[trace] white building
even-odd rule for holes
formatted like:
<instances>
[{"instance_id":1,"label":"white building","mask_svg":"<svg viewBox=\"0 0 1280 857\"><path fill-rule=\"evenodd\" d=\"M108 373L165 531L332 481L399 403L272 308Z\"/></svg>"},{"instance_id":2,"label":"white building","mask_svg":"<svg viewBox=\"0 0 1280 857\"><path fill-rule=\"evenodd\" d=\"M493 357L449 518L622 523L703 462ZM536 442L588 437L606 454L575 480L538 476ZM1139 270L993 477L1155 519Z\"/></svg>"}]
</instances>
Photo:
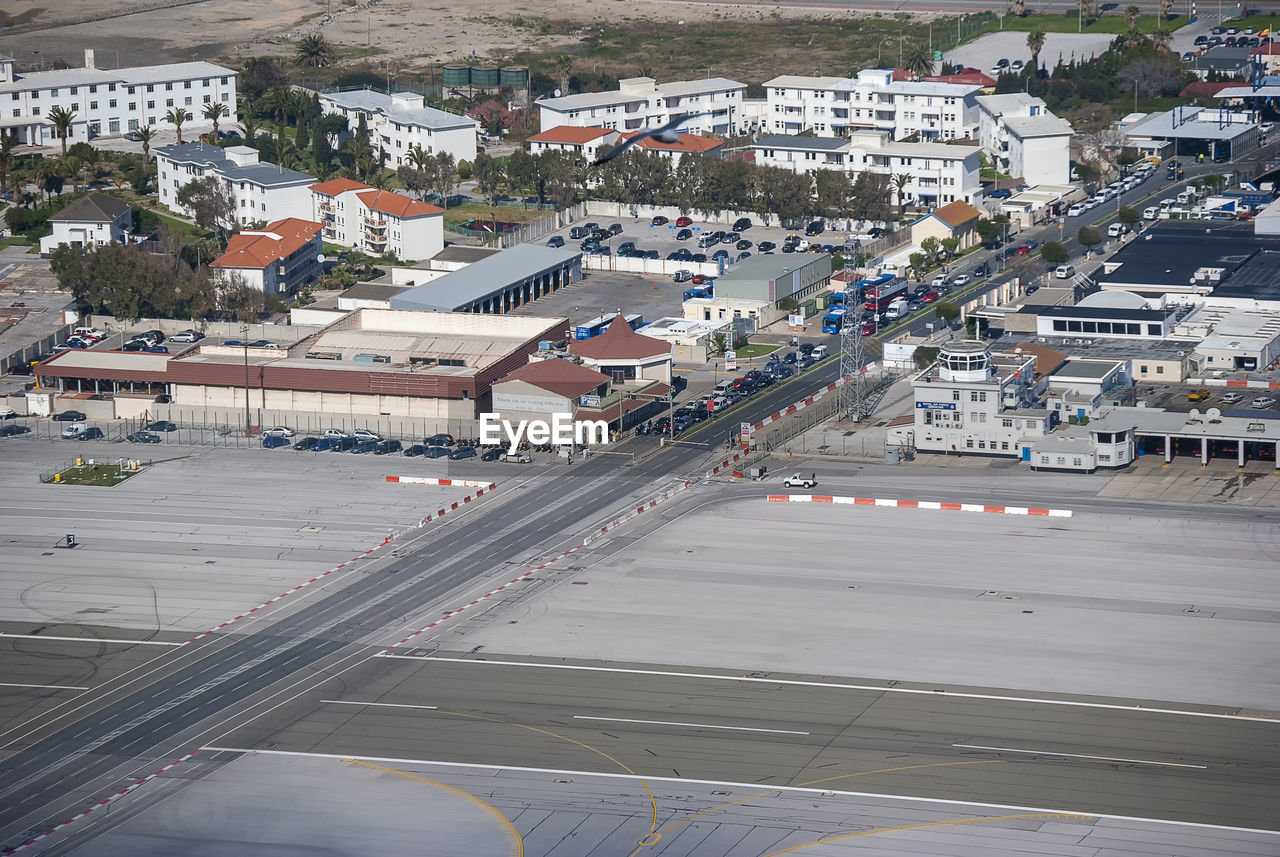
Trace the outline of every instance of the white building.
<instances>
[{"instance_id":1,"label":"white building","mask_svg":"<svg viewBox=\"0 0 1280 857\"><path fill-rule=\"evenodd\" d=\"M49 219L53 232L41 238L40 249L42 254L52 253L60 244L86 248L112 243L124 243L132 226L131 207L121 200L103 193L93 192L67 206Z\"/></svg>"},{"instance_id":2,"label":"white building","mask_svg":"<svg viewBox=\"0 0 1280 857\"><path fill-rule=\"evenodd\" d=\"M245 231L231 236L225 253L209 264L225 283L237 276L246 284L271 296L292 294L301 286L317 278L321 272L321 224L301 219L287 219L268 224L263 230Z\"/></svg>"},{"instance_id":3,"label":"white building","mask_svg":"<svg viewBox=\"0 0 1280 857\"><path fill-rule=\"evenodd\" d=\"M313 219L310 187L315 181L314 177L298 171L259 161L259 153L250 147L234 146L223 148L202 142L191 142L156 149L158 199L169 208L189 217L193 213L177 202L177 192L190 182L210 176L218 178L233 199L236 215L235 225L245 225L260 221L268 222L290 218Z\"/></svg>"},{"instance_id":4,"label":"white building","mask_svg":"<svg viewBox=\"0 0 1280 857\"><path fill-rule=\"evenodd\" d=\"M705 113L710 115L693 117L683 128L696 133L729 133L746 127L742 121L742 99L746 84L723 78L714 78L658 84L652 77L621 79L617 91L585 93L537 100L536 105L540 109L541 129L545 131L561 126L600 127L613 130L632 131L661 125L680 115Z\"/></svg>"},{"instance_id":5,"label":"white building","mask_svg":"<svg viewBox=\"0 0 1280 857\"><path fill-rule=\"evenodd\" d=\"M349 247L374 255L388 253L405 260L427 259L443 250L443 209L393 192L380 190L348 179L334 179L310 186L313 214L307 218L323 224L323 240Z\"/></svg>"},{"instance_id":6,"label":"white building","mask_svg":"<svg viewBox=\"0 0 1280 857\"><path fill-rule=\"evenodd\" d=\"M472 118L425 106L421 95L405 92L387 94L371 90L319 93L320 103L323 111L341 114L349 119L349 134L357 131L361 114L365 117L371 143L375 151L380 145L388 157L387 165L392 168L409 163L408 152L415 145L432 154L443 152L453 156L455 164L463 160L473 162L477 153L477 135L481 129L479 123Z\"/></svg>"},{"instance_id":7,"label":"white building","mask_svg":"<svg viewBox=\"0 0 1280 857\"><path fill-rule=\"evenodd\" d=\"M931 204L943 204L955 201L976 202L982 197L979 151L975 146L958 144L892 142L888 132L856 131L846 138L774 135L753 143L757 164L780 167L805 173L820 169L842 170L853 177L864 171L890 176L909 175L912 179L902 190L903 201ZM895 202L899 192L893 184Z\"/></svg>"},{"instance_id":8,"label":"white building","mask_svg":"<svg viewBox=\"0 0 1280 857\"><path fill-rule=\"evenodd\" d=\"M528 137L528 141L531 153L536 155L548 151L566 151L575 154L588 161L596 161L601 146L615 146L621 138L621 134L616 130L594 127L558 126Z\"/></svg>"},{"instance_id":9,"label":"white building","mask_svg":"<svg viewBox=\"0 0 1280 857\"><path fill-rule=\"evenodd\" d=\"M824 135L843 135L858 129L887 130L896 141L918 134L921 140L945 140L976 137L978 122L976 95L982 88L977 85L930 81L895 80L893 70L874 69L861 71L853 78L783 75L765 82L766 102L762 131L778 133L798 133L809 131Z\"/></svg>"},{"instance_id":10,"label":"white building","mask_svg":"<svg viewBox=\"0 0 1280 857\"><path fill-rule=\"evenodd\" d=\"M1064 185L1070 182L1070 142L1074 132L1069 124L1049 111L1042 99L1022 93L978 96L981 144L997 170L1023 179L1030 185Z\"/></svg>"},{"instance_id":11,"label":"white building","mask_svg":"<svg viewBox=\"0 0 1280 857\"><path fill-rule=\"evenodd\" d=\"M16 73L14 58L0 56L0 129L17 135L19 143L34 146L61 145L56 130L46 118L55 107L63 107L76 113L67 140L68 144L89 141L100 136L117 136L146 125L157 129L172 127L163 119L170 109L184 108L192 117L182 128L198 133L213 126L202 114L206 105L215 100L224 104L228 112L219 121L221 127L229 127L237 121L236 72L208 62L195 62L110 69L97 69L93 49L86 49L84 68Z\"/></svg>"}]
</instances>

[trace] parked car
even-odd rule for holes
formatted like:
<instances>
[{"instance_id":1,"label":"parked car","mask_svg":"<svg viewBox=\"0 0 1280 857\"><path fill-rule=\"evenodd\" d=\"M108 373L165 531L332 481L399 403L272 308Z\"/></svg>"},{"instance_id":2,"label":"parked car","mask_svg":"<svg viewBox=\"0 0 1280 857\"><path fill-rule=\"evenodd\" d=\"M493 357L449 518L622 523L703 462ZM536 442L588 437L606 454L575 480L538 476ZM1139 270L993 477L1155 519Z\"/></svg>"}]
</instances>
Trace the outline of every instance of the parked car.
<instances>
[{"instance_id":1,"label":"parked car","mask_svg":"<svg viewBox=\"0 0 1280 857\"><path fill-rule=\"evenodd\" d=\"M352 436L359 441L366 441L381 442L383 438L381 434L366 428L359 428L352 431Z\"/></svg>"},{"instance_id":2,"label":"parked car","mask_svg":"<svg viewBox=\"0 0 1280 857\"><path fill-rule=\"evenodd\" d=\"M167 346L161 345L152 345L143 349L145 353L162 354L169 354L170 352Z\"/></svg>"},{"instance_id":3,"label":"parked car","mask_svg":"<svg viewBox=\"0 0 1280 857\"><path fill-rule=\"evenodd\" d=\"M966 285L970 282L970 276L968 275L962 274L955 277L951 284L956 287L962 287Z\"/></svg>"},{"instance_id":4,"label":"parked car","mask_svg":"<svg viewBox=\"0 0 1280 857\"><path fill-rule=\"evenodd\" d=\"M435 458L448 457L453 451L451 447L441 446L427 446L424 451L424 456L430 458Z\"/></svg>"},{"instance_id":5,"label":"parked car","mask_svg":"<svg viewBox=\"0 0 1280 857\"><path fill-rule=\"evenodd\" d=\"M5 420L17 418L17 412L12 408L6 408L2 411L0 411L0 420Z\"/></svg>"},{"instance_id":6,"label":"parked car","mask_svg":"<svg viewBox=\"0 0 1280 857\"><path fill-rule=\"evenodd\" d=\"M60 436L64 439L74 439L88 427L83 423L73 423L63 428Z\"/></svg>"},{"instance_id":7,"label":"parked car","mask_svg":"<svg viewBox=\"0 0 1280 857\"><path fill-rule=\"evenodd\" d=\"M993 199L1006 199L1012 197L1012 192L1007 189L994 189L986 194L987 197Z\"/></svg>"},{"instance_id":8,"label":"parked car","mask_svg":"<svg viewBox=\"0 0 1280 857\"><path fill-rule=\"evenodd\" d=\"M623 228L620 223L613 223L606 230L612 237L623 233Z\"/></svg>"},{"instance_id":9,"label":"parked car","mask_svg":"<svg viewBox=\"0 0 1280 857\"><path fill-rule=\"evenodd\" d=\"M98 440L103 439L105 435L102 429L97 427L87 427L73 436L79 440Z\"/></svg>"},{"instance_id":10,"label":"parked car","mask_svg":"<svg viewBox=\"0 0 1280 857\"><path fill-rule=\"evenodd\" d=\"M9 424L0 428L0 437L5 437L14 436L31 432L31 428L25 425L13 424Z\"/></svg>"},{"instance_id":11,"label":"parked car","mask_svg":"<svg viewBox=\"0 0 1280 857\"><path fill-rule=\"evenodd\" d=\"M682 215L676 219L675 224L678 227L688 227L692 225L692 217Z\"/></svg>"},{"instance_id":12,"label":"parked car","mask_svg":"<svg viewBox=\"0 0 1280 857\"><path fill-rule=\"evenodd\" d=\"M197 342L205 338L204 334L197 331L188 329L175 334L168 339L172 342L185 343L192 343Z\"/></svg>"},{"instance_id":13,"label":"parked car","mask_svg":"<svg viewBox=\"0 0 1280 857\"><path fill-rule=\"evenodd\" d=\"M347 432L337 428L328 428L322 432L322 437L329 438L344 438L352 436Z\"/></svg>"},{"instance_id":14,"label":"parked car","mask_svg":"<svg viewBox=\"0 0 1280 857\"><path fill-rule=\"evenodd\" d=\"M455 439L451 434L445 433L439 433L424 439L424 446L451 446L455 443Z\"/></svg>"},{"instance_id":15,"label":"parked car","mask_svg":"<svg viewBox=\"0 0 1280 857\"><path fill-rule=\"evenodd\" d=\"M676 233L676 240L682 241L690 239L693 234L692 230L687 228L681 229Z\"/></svg>"},{"instance_id":16,"label":"parked car","mask_svg":"<svg viewBox=\"0 0 1280 857\"><path fill-rule=\"evenodd\" d=\"M665 225L669 223L669 219L664 216L658 215L651 218L651 225L656 226L660 226Z\"/></svg>"},{"instance_id":17,"label":"parked car","mask_svg":"<svg viewBox=\"0 0 1280 857\"><path fill-rule=\"evenodd\" d=\"M55 421L67 421L75 422L87 420L87 416L83 412L72 410L59 413L53 415L52 419Z\"/></svg>"},{"instance_id":18,"label":"parked car","mask_svg":"<svg viewBox=\"0 0 1280 857\"><path fill-rule=\"evenodd\" d=\"M294 445L295 451L310 451L311 445L317 442L320 439L313 436L309 436L298 439Z\"/></svg>"},{"instance_id":19,"label":"parked car","mask_svg":"<svg viewBox=\"0 0 1280 857\"><path fill-rule=\"evenodd\" d=\"M1206 387L1199 387L1189 392L1187 396L1189 401L1196 402L1208 400L1211 396L1210 390Z\"/></svg>"},{"instance_id":20,"label":"parked car","mask_svg":"<svg viewBox=\"0 0 1280 857\"><path fill-rule=\"evenodd\" d=\"M1230 391L1221 395L1221 400L1227 404L1233 404L1241 402L1244 397L1241 393L1234 391Z\"/></svg>"},{"instance_id":21,"label":"parked car","mask_svg":"<svg viewBox=\"0 0 1280 857\"><path fill-rule=\"evenodd\" d=\"M672 278L675 283L681 283L691 281L694 276L692 272L686 269L681 269L676 271Z\"/></svg>"},{"instance_id":22,"label":"parked car","mask_svg":"<svg viewBox=\"0 0 1280 857\"><path fill-rule=\"evenodd\" d=\"M768 241L763 241L758 244L756 249L762 253L769 253L776 249L776 243Z\"/></svg>"},{"instance_id":23,"label":"parked car","mask_svg":"<svg viewBox=\"0 0 1280 857\"><path fill-rule=\"evenodd\" d=\"M314 452L327 451L331 451L334 447L342 438L321 437L319 438L309 438L310 442L307 445L307 449ZM305 440L298 445L300 445L306 441Z\"/></svg>"},{"instance_id":24,"label":"parked car","mask_svg":"<svg viewBox=\"0 0 1280 857\"><path fill-rule=\"evenodd\" d=\"M365 454L375 452L379 442L368 440L355 442L352 446L350 450L353 454Z\"/></svg>"},{"instance_id":25,"label":"parked car","mask_svg":"<svg viewBox=\"0 0 1280 857\"><path fill-rule=\"evenodd\" d=\"M149 432L143 431L139 431L127 435L126 440L132 443L153 444L157 444L161 443L162 439L159 435Z\"/></svg>"},{"instance_id":26,"label":"parked car","mask_svg":"<svg viewBox=\"0 0 1280 857\"><path fill-rule=\"evenodd\" d=\"M825 222L818 220L808 223L805 230L805 235L812 236L819 235L826 231Z\"/></svg>"},{"instance_id":27,"label":"parked car","mask_svg":"<svg viewBox=\"0 0 1280 857\"><path fill-rule=\"evenodd\" d=\"M250 343L248 347L272 349L279 349L280 347L277 343L264 339L260 339Z\"/></svg>"},{"instance_id":28,"label":"parked car","mask_svg":"<svg viewBox=\"0 0 1280 857\"><path fill-rule=\"evenodd\" d=\"M736 232L742 232L751 228L753 224L749 218L744 217L736 220L733 224L732 229Z\"/></svg>"},{"instance_id":29,"label":"parked car","mask_svg":"<svg viewBox=\"0 0 1280 857\"><path fill-rule=\"evenodd\" d=\"M547 240L546 245L551 248L562 248L565 244L565 239L561 236L556 235L551 237Z\"/></svg>"},{"instance_id":30,"label":"parked car","mask_svg":"<svg viewBox=\"0 0 1280 857\"><path fill-rule=\"evenodd\" d=\"M519 452L511 453L509 452L502 454L501 459L503 462L527 464L532 462L532 458L527 452Z\"/></svg>"},{"instance_id":31,"label":"parked car","mask_svg":"<svg viewBox=\"0 0 1280 857\"><path fill-rule=\"evenodd\" d=\"M290 428L285 426L274 426L263 431L262 434L266 436L293 438L297 432Z\"/></svg>"},{"instance_id":32,"label":"parked car","mask_svg":"<svg viewBox=\"0 0 1280 857\"><path fill-rule=\"evenodd\" d=\"M175 431L179 428L174 422L165 420L158 420L150 423L145 427L147 431L160 432L171 432Z\"/></svg>"},{"instance_id":33,"label":"parked car","mask_svg":"<svg viewBox=\"0 0 1280 857\"><path fill-rule=\"evenodd\" d=\"M1277 400L1275 398L1268 396L1261 396L1252 400L1249 407L1256 409L1262 409L1269 408L1275 405Z\"/></svg>"},{"instance_id":34,"label":"parked car","mask_svg":"<svg viewBox=\"0 0 1280 857\"><path fill-rule=\"evenodd\" d=\"M500 459L504 453L502 447L492 447L484 450L480 455L481 461L488 462L496 461Z\"/></svg>"},{"instance_id":35,"label":"parked car","mask_svg":"<svg viewBox=\"0 0 1280 857\"><path fill-rule=\"evenodd\" d=\"M792 488L800 487L798 488L810 489L817 486L816 474L812 473L807 474L795 473L783 479L783 487Z\"/></svg>"},{"instance_id":36,"label":"parked car","mask_svg":"<svg viewBox=\"0 0 1280 857\"><path fill-rule=\"evenodd\" d=\"M407 447L403 451L403 455L406 457L416 457L424 455L426 447L421 444L414 444Z\"/></svg>"},{"instance_id":37,"label":"parked car","mask_svg":"<svg viewBox=\"0 0 1280 857\"><path fill-rule=\"evenodd\" d=\"M402 443L397 440L384 440L376 443L374 451L374 455L384 455L402 451L403 447Z\"/></svg>"},{"instance_id":38,"label":"parked car","mask_svg":"<svg viewBox=\"0 0 1280 857\"><path fill-rule=\"evenodd\" d=\"M456 449L449 454L448 458L451 460L459 460L477 456L477 452L474 447L464 446Z\"/></svg>"},{"instance_id":39,"label":"parked car","mask_svg":"<svg viewBox=\"0 0 1280 857\"><path fill-rule=\"evenodd\" d=\"M263 437L262 442L262 446L269 449L289 446L291 442L289 438L285 436L275 435L268 435Z\"/></svg>"}]
</instances>

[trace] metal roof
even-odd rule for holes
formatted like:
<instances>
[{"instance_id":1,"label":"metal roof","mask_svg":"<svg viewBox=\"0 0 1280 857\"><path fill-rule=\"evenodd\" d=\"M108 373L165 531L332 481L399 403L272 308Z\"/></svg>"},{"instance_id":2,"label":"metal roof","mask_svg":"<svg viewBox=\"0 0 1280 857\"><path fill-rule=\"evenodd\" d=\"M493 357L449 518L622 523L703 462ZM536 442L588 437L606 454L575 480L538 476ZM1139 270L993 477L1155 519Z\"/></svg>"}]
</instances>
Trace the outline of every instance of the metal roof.
<instances>
[{"instance_id":1,"label":"metal roof","mask_svg":"<svg viewBox=\"0 0 1280 857\"><path fill-rule=\"evenodd\" d=\"M849 139L829 137L815 137L795 135L769 135L751 145L755 149L771 148L801 150L832 151L838 151L849 147L850 143Z\"/></svg>"},{"instance_id":2,"label":"metal roof","mask_svg":"<svg viewBox=\"0 0 1280 857\"><path fill-rule=\"evenodd\" d=\"M407 290L391 299L392 309L434 310L453 312L539 274L570 264L580 264L581 252L577 250L552 248L530 244L521 244L474 262L461 269Z\"/></svg>"},{"instance_id":3,"label":"metal roof","mask_svg":"<svg viewBox=\"0 0 1280 857\"><path fill-rule=\"evenodd\" d=\"M197 141L156 148L152 150L157 158L161 157L178 164L195 164L209 167L215 170L224 178L231 181L246 181L267 187L316 182L314 176L266 162L262 162L241 166L233 163L222 148Z\"/></svg>"},{"instance_id":4,"label":"metal roof","mask_svg":"<svg viewBox=\"0 0 1280 857\"><path fill-rule=\"evenodd\" d=\"M460 128L477 128L480 124L468 117L426 106L404 107L393 101L393 95L402 98L409 97L421 103L421 96L414 93L397 93L390 95L372 90L355 90L346 92L323 93L320 98L327 99L342 108L382 113L394 122L437 130Z\"/></svg>"}]
</instances>

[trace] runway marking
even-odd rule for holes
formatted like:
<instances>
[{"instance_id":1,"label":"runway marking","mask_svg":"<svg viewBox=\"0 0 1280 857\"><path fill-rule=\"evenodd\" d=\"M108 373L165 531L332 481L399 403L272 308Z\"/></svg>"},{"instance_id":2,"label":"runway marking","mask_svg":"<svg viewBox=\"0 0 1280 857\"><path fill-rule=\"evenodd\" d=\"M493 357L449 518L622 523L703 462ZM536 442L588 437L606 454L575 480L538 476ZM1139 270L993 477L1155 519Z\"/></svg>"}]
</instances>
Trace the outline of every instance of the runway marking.
<instances>
[{"instance_id":1,"label":"runway marking","mask_svg":"<svg viewBox=\"0 0 1280 857\"><path fill-rule=\"evenodd\" d=\"M766 678L755 676L740 676L565 664L558 664L482 659L443 658L434 656L381 653L379 657L443 662L473 665L495 665L598 672L767 684L791 686L870 691L888 694L895 693L968 699L973 699L1136 712L1240 721L1243 716L1235 714L1197 711L1043 698L971 693L940 690ZM1249 722L1280 723L1280 717L1250 716Z\"/></svg>"},{"instance_id":2,"label":"runway marking","mask_svg":"<svg viewBox=\"0 0 1280 857\"><path fill-rule=\"evenodd\" d=\"M1186 768L1207 770L1209 766L1159 761L1123 758L1094 755L1065 753L1051 751L994 747L978 745L962 744L951 744L952 748L959 748L1036 755L1046 755L1058 757L1118 762L1168 767Z\"/></svg>"},{"instance_id":3,"label":"runway marking","mask_svg":"<svg viewBox=\"0 0 1280 857\"><path fill-rule=\"evenodd\" d=\"M493 771L507 771L577 777L596 777L616 779L730 787L746 790L759 790L760 784L672 777L529 767L524 766L453 762L420 759L379 757L211 746L204 746L201 751L317 758L352 759L397 764L411 764ZM1071 815L1130 822L1144 822L1199 829L1268 835L1280 837L1280 831L1136 816L1119 815L1066 809L1037 807L882 793L849 791L799 786L776 786L772 790L805 794L835 794L840 796L954 806L976 807L1042 814Z\"/></svg>"},{"instance_id":4,"label":"runway marking","mask_svg":"<svg viewBox=\"0 0 1280 857\"><path fill-rule=\"evenodd\" d=\"M1065 813L1033 813L1027 814L972 818L920 823L887 828L882 828L832 836L806 843L796 845L766 854L764 857L777 857L817 845L821 845L857 837L871 836L894 832L955 825L976 824L999 821L1038 819L1083 820L1093 821L1094 816Z\"/></svg>"},{"instance_id":5,"label":"runway marking","mask_svg":"<svg viewBox=\"0 0 1280 857\"><path fill-rule=\"evenodd\" d=\"M493 815L498 818L512 839L516 857L523 857L524 851L524 844L521 836L510 820L504 814L491 804L476 796L464 790L416 775L394 769L355 758L342 758L343 762L362 766L436 786L450 791L467 798L480 805Z\"/></svg>"},{"instance_id":6,"label":"runway marking","mask_svg":"<svg viewBox=\"0 0 1280 857\"><path fill-rule=\"evenodd\" d=\"M122 644L133 645L150 645L180 647L187 645L186 641L166 641L144 640L110 639L82 637L51 636L23 634L0 633L0 638L8 638L32 640L45 640L96 643Z\"/></svg>"},{"instance_id":7,"label":"runway marking","mask_svg":"<svg viewBox=\"0 0 1280 857\"><path fill-rule=\"evenodd\" d=\"M437 706L367 702L340 700L332 700L326 699L321 701L322 703L352 705L384 707L430 710L438 710Z\"/></svg>"},{"instance_id":8,"label":"runway marking","mask_svg":"<svg viewBox=\"0 0 1280 857\"><path fill-rule=\"evenodd\" d=\"M11 683L0 683L0 687L28 688L39 689L71 690L80 691L87 691L89 687L50 685L33 684Z\"/></svg>"},{"instance_id":9,"label":"runway marking","mask_svg":"<svg viewBox=\"0 0 1280 857\"><path fill-rule=\"evenodd\" d=\"M725 730L797 735L808 735L812 733L800 731L727 726L717 725L649 720L630 719L574 715L572 719L583 720L617 722L638 724L659 725Z\"/></svg>"}]
</instances>

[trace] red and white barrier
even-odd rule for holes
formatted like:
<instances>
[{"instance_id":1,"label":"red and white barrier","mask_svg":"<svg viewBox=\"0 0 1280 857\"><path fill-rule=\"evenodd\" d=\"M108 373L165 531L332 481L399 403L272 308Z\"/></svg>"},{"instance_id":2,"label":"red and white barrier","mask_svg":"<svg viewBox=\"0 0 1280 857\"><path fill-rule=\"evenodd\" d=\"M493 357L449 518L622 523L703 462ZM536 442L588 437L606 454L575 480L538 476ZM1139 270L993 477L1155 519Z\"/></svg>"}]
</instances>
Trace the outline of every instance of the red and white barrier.
<instances>
[{"instance_id":1,"label":"red and white barrier","mask_svg":"<svg viewBox=\"0 0 1280 857\"><path fill-rule=\"evenodd\" d=\"M122 797L136 790L167 771L193 758L200 751L197 750L180 758L158 770L140 779L123 789L91 806L67 820L38 835L0 853L4 857L18 853L82 819L101 808L107 806Z\"/></svg>"},{"instance_id":2,"label":"red and white barrier","mask_svg":"<svg viewBox=\"0 0 1280 857\"><path fill-rule=\"evenodd\" d=\"M989 513L1012 515L1069 518L1073 516L1073 510L1054 509L928 501L851 497L842 497L819 495L767 495L767 502L790 502L840 504L900 508Z\"/></svg>"},{"instance_id":3,"label":"red and white barrier","mask_svg":"<svg viewBox=\"0 0 1280 857\"><path fill-rule=\"evenodd\" d=\"M1259 389L1280 390L1280 382L1260 380L1214 378L1207 378L1199 379L1193 378L1187 380L1187 384L1198 384L1208 386L1222 386L1239 389Z\"/></svg>"},{"instance_id":4,"label":"red and white barrier","mask_svg":"<svg viewBox=\"0 0 1280 857\"><path fill-rule=\"evenodd\" d=\"M620 526L635 517L640 515L693 486L693 481L689 480L639 506L601 527L596 531L584 538L583 547L603 535Z\"/></svg>"},{"instance_id":5,"label":"red and white barrier","mask_svg":"<svg viewBox=\"0 0 1280 857\"><path fill-rule=\"evenodd\" d=\"M767 417L753 425L753 431L758 430L773 422L794 414L816 402L845 384L853 380L853 375L841 377L802 400L786 408ZM869 363L860 370L859 374L864 374L875 367L876 363Z\"/></svg>"},{"instance_id":6,"label":"red and white barrier","mask_svg":"<svg viewBox=\"0 0 1280 857\"><path fill-rule=\"evenodd\" d=\"M387 475L384 480L391 483L448 486L471 487L483 488L490 491L497 487L495 483L468 480L452 479L443 479L426 477Z\"/></svg>"}]
</instances>

